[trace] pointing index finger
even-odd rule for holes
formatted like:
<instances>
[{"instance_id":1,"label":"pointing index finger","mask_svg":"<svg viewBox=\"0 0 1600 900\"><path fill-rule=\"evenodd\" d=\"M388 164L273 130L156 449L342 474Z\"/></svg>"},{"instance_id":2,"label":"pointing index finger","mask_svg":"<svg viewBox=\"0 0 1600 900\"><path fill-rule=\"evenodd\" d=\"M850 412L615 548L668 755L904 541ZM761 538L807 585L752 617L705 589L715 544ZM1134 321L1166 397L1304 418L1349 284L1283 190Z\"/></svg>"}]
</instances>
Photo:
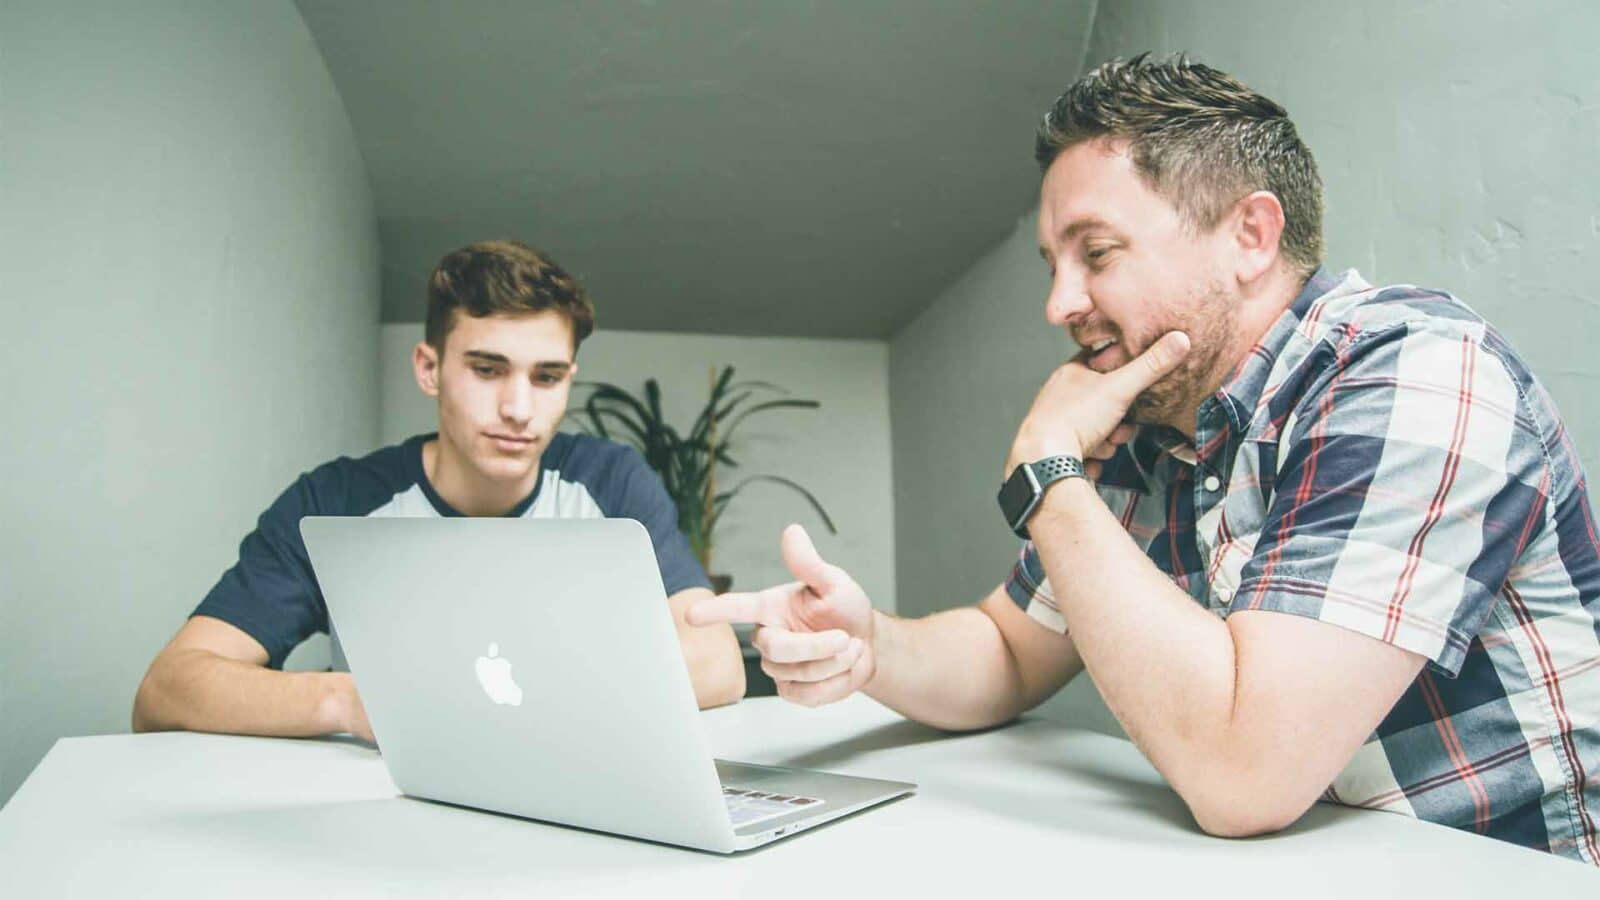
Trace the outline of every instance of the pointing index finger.
<instances>
[{"instance_id":1,"label":"pointing index finger","mask_svg":"<svg viewBox=\"0 0 1600 900\"><path fill-rule=\"evenodd\" d=\"M797 584L784 584L753 592L740 592L723 594L695 601L685 612L685 619L688 624L697 626L721 623L739 623L765 625L785 625L788 600L796 588Z\"/></svg>"}]
</instances>

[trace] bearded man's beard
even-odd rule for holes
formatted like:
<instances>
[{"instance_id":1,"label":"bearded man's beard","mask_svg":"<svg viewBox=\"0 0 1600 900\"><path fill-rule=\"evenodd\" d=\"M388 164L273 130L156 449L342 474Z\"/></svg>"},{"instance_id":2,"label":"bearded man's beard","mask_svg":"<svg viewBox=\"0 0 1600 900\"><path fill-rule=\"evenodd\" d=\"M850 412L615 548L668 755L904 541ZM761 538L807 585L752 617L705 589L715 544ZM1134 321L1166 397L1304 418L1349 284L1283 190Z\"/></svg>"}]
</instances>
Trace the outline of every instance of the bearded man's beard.
<instances>
[{"instance_id":1,"label":"bearded man's beard","mask_svg":"<svg viewBox=\"0 0 1600 900\"><path fill-rule=\"evenodd\" d=\"M1226 292L1221 285L1213 283L1203 294L1192 298L1166 323L1145 337L1141 344L1146 349L1168 331L1182 330L1190 337L1191 350L1179 367L1139 394L1129 409L1127 420L1136 424L1167 425L1182 430L1183 419L1192 417L1215 376L1220 360L1230 344L1237 327L1237 299Z\"/></svg>"}]
</instances>

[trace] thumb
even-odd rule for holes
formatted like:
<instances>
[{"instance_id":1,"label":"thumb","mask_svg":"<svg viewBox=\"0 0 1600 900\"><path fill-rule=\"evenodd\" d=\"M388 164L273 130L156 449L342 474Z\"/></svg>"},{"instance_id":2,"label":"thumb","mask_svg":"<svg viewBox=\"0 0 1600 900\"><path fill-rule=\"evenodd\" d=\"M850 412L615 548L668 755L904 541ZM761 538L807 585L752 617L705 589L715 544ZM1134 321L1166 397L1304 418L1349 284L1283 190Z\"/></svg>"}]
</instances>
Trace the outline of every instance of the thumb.
<instances>
[{"instance_id":1,"label":"thumb","mask_svg":"<svg viewBox=\"0 0 1600 900\"><path fill-rule=\"evenodd\" d=\"M1178 367L1187 356L1191 346L1188 336L1182 331L1170 331L1163 335L1135 359L1118 369L1108 374L1129 401Z\"/></svg>"},{"instance_id":2,"label":"thumb","mask_svg":"<svg viewBox=\"0 0 1600 900\"><path fill-rule=\"evenodd\" d=\"M816 594L821 595L836 584L835 569L822 559L805 529L800 524L790 524L782 533L780 542L781 554L786 566L794 576Z\"/></svg>"}]
</instances>

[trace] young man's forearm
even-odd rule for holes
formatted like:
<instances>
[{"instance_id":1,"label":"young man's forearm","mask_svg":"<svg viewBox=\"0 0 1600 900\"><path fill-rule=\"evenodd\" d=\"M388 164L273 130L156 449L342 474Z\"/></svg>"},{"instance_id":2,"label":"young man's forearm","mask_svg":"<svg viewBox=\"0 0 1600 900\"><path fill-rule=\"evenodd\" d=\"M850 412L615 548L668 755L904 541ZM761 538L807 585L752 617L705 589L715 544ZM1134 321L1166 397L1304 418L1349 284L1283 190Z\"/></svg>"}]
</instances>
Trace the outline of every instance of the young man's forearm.
<instances>
[{"instance_id":1,"label":"young man's forearm","mask_svg":"<svg viewBox=\"0 0 1600 900\"><path fill-rule=\"evenodd\" d=\"M744 696L746 685L743 658L737 638L729 625L691 626L686 621L687 608L695 602L712 597L711 591L700 588L689 588L669 597L669 606L699 709L706 709L736 702Z\"/></svg>"},{"instance_id":2,"label":"young man's forearm","mask_svg":"<svg viewBox=\"0 0 1600 900\"><path fill-rule=\"evenodd\" d=\"M133 731L183 730L285 737L306 737L350 730L353 706L360 703L349 673L303 672L285 673L199 649L177 651L154 664L139 688L133 714Z\"/></svg>"},{"instance_id":3,"label":"young man's forearm","mask_svg":"<svg viewBox=\"0 0 1600 900\"><path fill-rule=\"evenodd\" d=\"M990 727L1011 720L1028 708L1022 678L995 622L978 607L965 607L910 621L875 612L875 639L876 673L863 689L869 696L907 717L937 728L960 731Z\"/></svg>"},{"instance_id":4,"label":"young man's forearm","mask_svg":"<svg viewBox=\"0 0 1600 900\"><path fill-rule=\"evenodd\" d=\"M699 708L707 709L736 702L743 698L746 688L746 682L742 656L737 639L725 624L726 635L701 635L680 631L680 640L688 667L692 686ZM692 629L693 633L710 629Z\"/></svg>"}]
</instances>

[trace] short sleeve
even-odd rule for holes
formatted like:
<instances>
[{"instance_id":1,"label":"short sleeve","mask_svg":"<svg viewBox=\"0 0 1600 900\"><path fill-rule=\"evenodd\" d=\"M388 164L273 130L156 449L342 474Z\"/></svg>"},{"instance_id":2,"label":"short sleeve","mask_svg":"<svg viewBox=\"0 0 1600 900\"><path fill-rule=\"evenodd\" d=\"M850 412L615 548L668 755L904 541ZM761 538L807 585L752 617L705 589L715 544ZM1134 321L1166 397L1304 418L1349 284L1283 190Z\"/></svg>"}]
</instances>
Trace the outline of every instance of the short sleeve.
<instances>
[{"instance_id":1,"label":"short sleeve","mask_svg":"<svg viewBox=\"0 0 1600 900\"><path fill-rule=\"evenodd\" d=\"M242 540L237 563L226 571L191 615L211 616L234 625L259 642L269 653L268 667L279 670L290 652L311 634L328 629L328 616L298 529L301 517L317 513L311 477L301 476L259 517L256 528Z\"/></svg>"},{"instance_id":2,"label":"short sleeve","mask_svg":"<svg viewBox=\"0 0 1600 900\"><path fill-rule=\"evenodd\" d=\"M1004 589L1008 597L1031 618L1058 634L1066 634L1067 627L1042 566L1037 550L1030 540L1023 544L1018 559L1004 583Z\"/></svg>"},{"instance_id":3,"label":"short sleeve","mask_svg":"<svg viewBox=\"0 0 1600 900\"><path fill-rule=\"evenodd\" d=\"M1539 520L1543 506L1543 455L1536 431L1520 413L1520 395L1502 360L1483 347L1466 322L1409 322L1378 333L1318 345L1329 361L1286 421L1278 451L1273 493L1253 555L1245 564L1227 611L1269 610L1306 616L1346 628L1423 656L1440 673L1453 677L1460 669L1467 647L1483 626L1510 571Z\"/></svg>"},{"instance_id":4,"label":"short sleeve","mask_svg":"<svg viewBox=\"0 0 1600 900\"><path fill-rule=\"evenodd\" d=\"M678 526L677 509L661 480L638 453L630 448L621 459L620 495L614 507L605 511L608 517L633 518L643 524L650 537L665 590L669 596L690 588L710 588L710 580Z\"/></svg>"}]
</instances>

